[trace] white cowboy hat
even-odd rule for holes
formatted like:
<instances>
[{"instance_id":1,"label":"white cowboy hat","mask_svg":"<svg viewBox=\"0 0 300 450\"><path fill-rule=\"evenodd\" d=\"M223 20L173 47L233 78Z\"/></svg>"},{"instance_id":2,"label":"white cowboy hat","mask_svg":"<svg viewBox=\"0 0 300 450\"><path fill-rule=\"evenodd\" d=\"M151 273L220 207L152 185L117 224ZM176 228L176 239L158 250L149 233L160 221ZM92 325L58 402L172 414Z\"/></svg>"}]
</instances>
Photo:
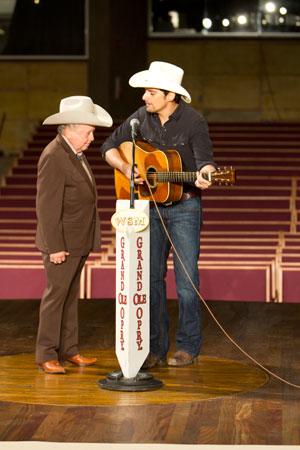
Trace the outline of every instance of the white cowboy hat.
<instances>
[{"instance_id":1,"label":"white cowboy hat","mask_svg":"<svg viewBox=\"0 0 300 450\"><path fill-rule=\"evenodd\" d=\"M184 72L181 68L175 65L169 63L158 61L153 61L150 65L148 70L142 71L135 74L129 79L129 85L133 87L152 88L161 89L180 94L185 102L190 103L191 101L191 96L181 85L182 80Z\"/></svg>"},{"instance_id":2,"label":"white cowboy hat","mask_svg":"<svg viewBox=\"0 0 300 450\"><path fill-rule=\"evenodd\" d=\"M94 126L98 126L111 127L113 123L111 116L103 108L96 104L94 104L91 98L86 96L71 96L62 99L60 103L59 112L48 117L43 121L43 125L53 125L76 124L84 124Z\"/></svg>"}]
</instances>

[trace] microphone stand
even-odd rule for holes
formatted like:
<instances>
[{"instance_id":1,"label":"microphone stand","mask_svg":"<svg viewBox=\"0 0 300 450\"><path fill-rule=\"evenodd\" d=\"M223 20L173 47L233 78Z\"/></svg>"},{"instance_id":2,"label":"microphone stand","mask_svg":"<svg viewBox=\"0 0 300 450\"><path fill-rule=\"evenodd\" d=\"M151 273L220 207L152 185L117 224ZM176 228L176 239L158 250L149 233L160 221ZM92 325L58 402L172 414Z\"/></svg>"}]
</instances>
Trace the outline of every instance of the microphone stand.
<instances>
[{"instance_id":1,"label":"microphone stand","mask_svg":"<svg viewBox=\"0 0 300 450\"><path fill-rule=\"evenodd\" d=\"M134 179L135 159L135 138L136 134L134 129L133 129L131 134L132 140L132 166L131 170L130 187L130 209L134 209L134 205L135 195L134 191L135 189L134 183Z\"/></svg>"},{"instance_id":2,"label":"microphone stand","mask_svg":"<svg viewBox=\"0 0 300 450\"><path fill-rule=\"evenodd\" d=\"M138 333L144 332L139 327L143 325L137 314L137 309L134 309L135 305L131 302L126 301L123 306L118 299L116 305L117 328L118 338L116 341L116 352L119 360L120 354L120 349L124 351L120 362L121 370L114 371L108 374L107 378L97 382L104 389L122 391L145 391L157 389L162 387L163 383L159 380L154 379L152 375L142 370L138 372L128 370L129 368L125 366L130 360L129 348L121 347L124 343L123 333L123 325L128 326L128 336L133 332L136 336L138 326ZM133 231L133 233L127 233L121 230L116 240L120 245L116 244L116 258L119 257L125 245L128 249L126 260L124 263L127 268L135 267L135 263L131 264L137 257L137 253L135 247L138 233L144 231L144 228L140 231ZM136 127L140 124L136 118L131 122L132 154L132 163L130 181L130 209L134 208L135 199L134 184L135 154L135 139L137 135ZM124 287L123 288L118 280L122 279L118 271L116 278L116 292L120 292L123 297L130 299L136 290L136 282L132 271L125 276L125 280L123 281ZM149 261L149 241L150 235L149 228L141 238L144 246L144 258ZM132 216L141 217L137 214L143 211L140 203L148 203L144 200L137 200L137 209L133 212L128 213L128 217ZM150 273L145 265L144 275L145 289L145 298L149 296L149 290L147 276ZM150 316L146 305L140 304L139 309L143 315L145 311L144 321ZM142 345L138 350L148 351L148 336L146 336L145 349ZM130 347L131 343L127 337L126 347ZM124 244L122 250L120 242L124 238ZM124 377L122 366L124 370L129 375ZM149 216L149 205L147 205L147 211ZM138 356L148 356L142 353ZM132 348L133 354L136 350ZM127 269L122 271L127 273ZM137 251L142 252L141 248ZM126 294L122 293L123 289ZM149 299L146 303L149 304ZM143 306L146 306L144 311Z\"/></svg>"}]
</instances>

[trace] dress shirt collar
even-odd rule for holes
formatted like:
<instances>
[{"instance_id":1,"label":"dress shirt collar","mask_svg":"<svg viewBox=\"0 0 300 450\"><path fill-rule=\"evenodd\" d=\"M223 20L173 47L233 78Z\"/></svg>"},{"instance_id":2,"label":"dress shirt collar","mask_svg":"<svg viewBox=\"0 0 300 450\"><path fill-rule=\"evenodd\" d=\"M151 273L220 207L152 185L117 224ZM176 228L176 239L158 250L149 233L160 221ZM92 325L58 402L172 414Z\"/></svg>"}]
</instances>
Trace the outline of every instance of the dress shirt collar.
<instances>
[{"instance_id":1,"label":"dress shirt collar","mask_svg":"<svg viewBox=\"0 0 300 450\"><path fill-rule=\"evenodd\" d=\"M62 137L68 145L78 158L80 158L82 156L83 152L77 152L68 139L63 135L61 135Z\"/></svg>"},{"instance_id":2,"label":"dress shirt collar","mask_svg":"<svg viewBox=\"0 0 300 450\"><path fill-rule=\"evenodd\" d=\"M173 113L169 116L168 121L173 119L177 121L178 121L182 114L185 106L183 103L184 103L181 99L177 107ZM159 117L157 113L153 113L153 114L159 121Z\"/></svg>"},{"instance_id":3,"label":"dress shirt collar","mask_svg":"<svg viewBox=\"0 0 300 450\"><path fill-rule=\"evenodd\" d=\"M169 120L171 119L175 119L176 121L180 118L185 107L184 103L181 99L177 107L173 113L169 116Z\"/></svg>"}]
</instances>

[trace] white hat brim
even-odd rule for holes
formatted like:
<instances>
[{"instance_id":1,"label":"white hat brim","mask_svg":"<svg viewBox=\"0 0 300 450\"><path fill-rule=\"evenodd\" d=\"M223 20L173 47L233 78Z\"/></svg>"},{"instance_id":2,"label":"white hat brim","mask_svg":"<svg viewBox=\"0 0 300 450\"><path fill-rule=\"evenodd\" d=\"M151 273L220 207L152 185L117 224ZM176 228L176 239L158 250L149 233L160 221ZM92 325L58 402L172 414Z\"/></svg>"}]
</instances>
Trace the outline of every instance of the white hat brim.
<instances>
[{"instance_id":1,"label":"white hat brim","mask_svg":"<svg viewBox=\"0 0 300 450\"><path fill-rule=\"evenodd\" d=\"M183 100L187 103L191 103L191 97L187 90L183 88L180 84L173 82L169 80L165 80L162 78L157 76L150 73L148 69L137 73L132 76L129 80L129 85L133 87L161 89L176 93L182 96Z\"/></svg>"},{"instance_id":2,"label":"white hat brim","mask_svg":"<svg viewBox=\"0 0 300 450\"><path fill-rule=\"evenodd\" d=\"M103 108L98 105L94 104L95 113L75 111L70 110L54 114L48 117L43 121L43 125L53 125L76 124L84 124L92 126L96 126L111 127L113 123L112 117Z\"/></svg>"}]
</instances>

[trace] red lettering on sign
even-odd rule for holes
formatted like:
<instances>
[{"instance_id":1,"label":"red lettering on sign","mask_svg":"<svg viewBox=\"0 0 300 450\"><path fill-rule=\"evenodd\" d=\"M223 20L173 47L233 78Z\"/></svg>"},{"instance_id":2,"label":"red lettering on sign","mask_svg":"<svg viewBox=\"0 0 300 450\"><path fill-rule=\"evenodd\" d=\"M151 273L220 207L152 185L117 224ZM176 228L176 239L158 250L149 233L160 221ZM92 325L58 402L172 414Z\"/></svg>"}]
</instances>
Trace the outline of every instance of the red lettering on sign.
<instances>
[{"instance_id":1,"label":"red lettering on sign","mask_svg":"<svg viewBox=\"0 0 300 450\"><path fill-rule=\"evenodd\" d=\"M143 349L142 344L143 341L141 331L139 330L137 330L137 339L136 337L137 349L138 351Z\"/></svg>"},{"instance_id":2,"label":"red lettering on sign","mask_svg":"<svg viewBox=\"0 0 300 450\"><path fill-rule=\"evenodd\" d=\"M145 304L146 304L147 301L146 294L141 294L136 293L133 297L133 301L134 305Z\"/></svg>"},{"instance_id":3,"label":"red lettering on sign","mask_svg":"<svg viewBox=\"0 0 300 450\"><path fill-rule=\"evenodd\" d=\"M142 344L143 341L141 328L142 326L142 320L141 320L143 316L143 310L140 306L136 311L137 323L136 339L137 349L138 351L143 349Z\"/></svg>"},{"instance_id":4,"label":"red lettering on sign","mask_svg":"<svg viewBox=\"0 0 300 450\"><path fill-rule=\"evenodd\" d=\"M124 320L123 320L125 316L125 311L124 307L121 307L120 310L120 319L121 317L120 324L120 347L123 352L124 350L124 341L125 343L124 334Z\"/></svg>"},{"instance_id":5,"label":"red lettering on sign","mask_svg":"<svg viewBox=\"0 0 300 450\"><path fill-rule=\"evenodd\" d=\"M123 304L126 305L127 303L127 296L121 293L119 293L118 296L118 300L119 304Z\"/></svg>"},{"instance_id":6,"label":"red lettering on sign","mask_svg":"<svg viewBox=\"0 0 300 450\"><path fill-rule=\"evenodd\" d=\"M143 317L143 310L140 306L139 308L137 308L136 312L136 316L139 320L140 319Z\"/></svg>"},{"instance_id":7,"label":"red lettering on sign","mask_svg":"<svg viewBox=\"0 0 300 450\"><path fill-rule=\"evenodd\" d=\"M137 280L142 280L143 273L142 270L137 270Z\"/></svg>"},{"instance_id":8,"label":"red lettering on sign","mask_svg":"<svg viewBox=\"0 0 300 450\"><path fill-rule=\"evenodd\" d=\"M125 254L125 250L124 252L125 245L125 241L124 237L121 237L120 242L121 251L120 252L121 265L120 270L121 287L121 291L123 291L125 287L124 283L125 273L124 268L125 270L125 259L126 261Z\"/></svg>"},{"instance_id":9,"label":"red lettering on sign","mask_svg":"<svg viewBox=\"0 0 300 450\"><path fill-rule=\"evenodd\" d=\"M142 261L144 260L143 255L143 237L138 237L136 242L137 250L136 259L137 257L136 281L137 282L136 287L136 292L133 297L133 301L134 305L142 305L146 304L147 300L146 294L139 293L143 290L143 268ZM142 319L144 311L143 307L139 306L136 310L137 325L136 334L136 338L137 350L139 351L143 350L142 342L143 344L142 329L143 323Z\"/></svg>"}]
</instances>

